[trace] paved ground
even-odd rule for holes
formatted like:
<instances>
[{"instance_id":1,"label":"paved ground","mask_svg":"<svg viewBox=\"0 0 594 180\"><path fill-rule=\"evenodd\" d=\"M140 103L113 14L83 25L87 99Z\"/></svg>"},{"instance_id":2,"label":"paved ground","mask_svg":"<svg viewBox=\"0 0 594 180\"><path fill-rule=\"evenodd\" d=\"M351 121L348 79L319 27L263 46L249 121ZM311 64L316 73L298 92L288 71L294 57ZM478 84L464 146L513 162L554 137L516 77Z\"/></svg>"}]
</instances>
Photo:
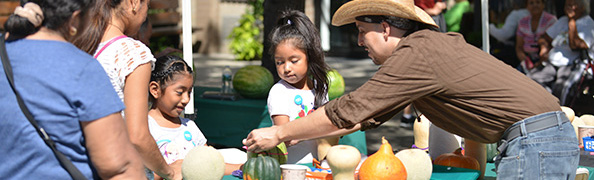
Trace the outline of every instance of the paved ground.
<instances>
[{"instance_id":1,"label":"paved ground","mask_svg":"<svg viewBox=\"0 0 594 180\"><path fill-rule=\"evenodd\" d=\"M260 65L261 61L234 61L230 55L221 55L203 56L195 53L194 58L194 66L196 70L196 85L212 87L219 87L221 83L221 76L223 68L227 65L235 72L240 68L247 65ZM330 66L338 71L342 75L345 80L345 91L349 92L354 90L365 82L374 74L378 67L369 59L353 59L337 57L326 57L326 61ZM394 118L376 129L366 131L368 153L371 154L378 150L381 143L381 137L384 136L388 140L395 150L399 150L409 148L413 143L413 137L412 128L399 128L399 122L400 114L397 114Z\"/></svg>"}]
</instances>

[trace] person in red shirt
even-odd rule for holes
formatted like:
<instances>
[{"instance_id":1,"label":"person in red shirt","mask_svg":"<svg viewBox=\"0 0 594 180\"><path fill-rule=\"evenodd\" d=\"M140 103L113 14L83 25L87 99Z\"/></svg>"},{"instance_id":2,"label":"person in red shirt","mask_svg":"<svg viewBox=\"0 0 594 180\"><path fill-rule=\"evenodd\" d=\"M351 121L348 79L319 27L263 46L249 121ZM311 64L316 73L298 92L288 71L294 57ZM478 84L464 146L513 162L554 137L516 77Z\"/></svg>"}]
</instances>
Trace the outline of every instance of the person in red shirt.
<instances>
[{"instance_id":1,"label":"person in red shirt","mask_svg":"<svg viewBox=\"0 0 594 180\"><path fill-rule=\"evenodd\" d=\"M445 21L443 14L444 11L447 7L444 1L442 0L414 0L414 4L422 9L428 14L432 17L435 22L439 27L440 32L447 32Z\"/></svg>"}]
</instances>

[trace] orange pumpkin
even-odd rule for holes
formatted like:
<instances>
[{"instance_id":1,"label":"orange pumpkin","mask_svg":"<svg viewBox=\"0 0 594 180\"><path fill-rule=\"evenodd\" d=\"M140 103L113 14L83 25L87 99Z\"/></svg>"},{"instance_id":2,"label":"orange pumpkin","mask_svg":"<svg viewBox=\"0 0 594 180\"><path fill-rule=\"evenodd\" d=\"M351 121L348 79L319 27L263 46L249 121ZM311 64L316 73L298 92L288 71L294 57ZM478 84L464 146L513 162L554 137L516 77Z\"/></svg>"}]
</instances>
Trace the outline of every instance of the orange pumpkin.
<instances>
[{"instance_id":1,"label":"orange pumpkin","mask_svg":"<svg viewBox=\"0 0 594 180\"><path fill-rule=\"evenodd\" d=\"M396 179L400 179L405 180L407 177L405 166L403 164L394 154L391 146L388 142L383 136L382 138L382 144L377 152L367 158L361 165L359 172L359 180L385 180L389 179L391 180Z\"/></svg>"},{"instance_id":2,"label":"orange pumpkin","mask_svg":"<svg viewBox=\"0 0 594 180\"><path fill-rule=\"evenodd\" d=\"M472 169L479 170L480 172L480 167L479 162L474 158L469 156L465 156L462 154L462 150L463 149L459 148L452 153L448 153L442 154L436 158L432 163L436 165L447 166L462 168Z\"/></svg>"}]
</instances>

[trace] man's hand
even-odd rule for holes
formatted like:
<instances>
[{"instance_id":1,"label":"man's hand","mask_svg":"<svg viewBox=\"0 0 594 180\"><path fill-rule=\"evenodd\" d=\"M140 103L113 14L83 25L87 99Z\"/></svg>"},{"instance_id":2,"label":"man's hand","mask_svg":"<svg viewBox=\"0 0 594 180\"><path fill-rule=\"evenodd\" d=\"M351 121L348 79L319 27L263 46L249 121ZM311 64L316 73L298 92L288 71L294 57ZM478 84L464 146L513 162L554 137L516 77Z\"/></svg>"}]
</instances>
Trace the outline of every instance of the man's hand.
<instances>
[{"instance_id":1,"label":"man's hand","mask_svg":"<svg viewBox=\"0 0 594 180\"><path fill-rule=\"evenodd\" d=\"M279 126L272 126L272 127L257 129L254 130L248 134L247 138L243 140L243 144L247 146L247 150L249 151L258 153L272 148L277 146L281 142L277 134Z\"/></svg>"}]
</instances>

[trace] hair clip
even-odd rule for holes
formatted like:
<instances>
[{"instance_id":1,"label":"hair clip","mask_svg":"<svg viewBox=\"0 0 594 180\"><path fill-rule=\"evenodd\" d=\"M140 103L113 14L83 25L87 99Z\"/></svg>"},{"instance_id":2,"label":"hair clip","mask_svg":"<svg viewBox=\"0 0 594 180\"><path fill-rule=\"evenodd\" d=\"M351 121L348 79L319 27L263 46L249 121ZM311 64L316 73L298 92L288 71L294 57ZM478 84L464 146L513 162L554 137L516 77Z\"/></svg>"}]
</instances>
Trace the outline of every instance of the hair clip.
<instances>
[{"instance_id":1,"label":"hair clip","mask_svg":"<svg viewBox=\"0 0 594 180\"><path fill-rule=\"evenodd\" d=\"M23 7L19 6L15 7L14 14L15 14L21 17L27 18L29 22L31 22L34 26L35 27L39 27L42 23L44 19L43 12L40 7L40 6L34 3L30 2L29 2L23 5Z\"/></svg>"}]
</instances>

